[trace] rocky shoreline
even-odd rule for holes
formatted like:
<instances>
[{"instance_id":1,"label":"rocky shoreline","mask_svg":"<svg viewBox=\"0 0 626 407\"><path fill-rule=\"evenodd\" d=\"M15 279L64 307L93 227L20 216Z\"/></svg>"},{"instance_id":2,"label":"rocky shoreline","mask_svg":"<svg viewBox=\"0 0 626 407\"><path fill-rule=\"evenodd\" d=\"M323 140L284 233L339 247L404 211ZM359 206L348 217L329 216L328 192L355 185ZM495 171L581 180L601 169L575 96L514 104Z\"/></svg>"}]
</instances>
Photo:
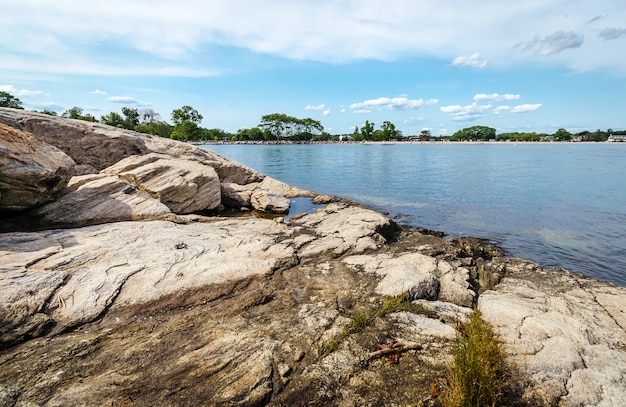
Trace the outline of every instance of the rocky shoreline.
<instances>
[{"instance_id":1,"label":"rocky shoreline","mask_svg":"<svg viewBox=\"0 0 626 407\"><path fill-rule=\"evenodd\" d=\"M494 327L506 352L511 378L506 405L587 406L618 406L626 397L626 288L556 270L547 270L522 259L508 258L478 239L444 239L427 231L404 229L384 215L348 201L294 188L199 147L95 124L0 108L0 261L0 406L134 405L143 406L200 405L343 405L347 406L436 405L460 324L475 306ZM377 313L363 330L351 330L351 319L358 311L379 309L388 297L406 295L425 312ZM284 218L291 197L308 196L324 206L314 213ZM221 217L223 206L269 213L269 217ZM392 344L404 345L393 359L375 352Z\"/></svg>"}]
</instances>

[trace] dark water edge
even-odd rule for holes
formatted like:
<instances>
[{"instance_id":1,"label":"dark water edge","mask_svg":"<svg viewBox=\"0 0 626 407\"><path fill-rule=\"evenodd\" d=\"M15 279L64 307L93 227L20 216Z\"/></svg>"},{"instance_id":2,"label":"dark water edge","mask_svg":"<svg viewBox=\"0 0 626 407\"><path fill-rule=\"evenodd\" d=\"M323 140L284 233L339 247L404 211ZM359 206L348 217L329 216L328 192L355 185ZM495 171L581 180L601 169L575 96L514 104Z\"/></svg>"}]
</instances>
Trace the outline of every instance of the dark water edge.
<instances>
[{"instance_id":1,"label":"dark water edge","mask_svg":"<svg viewBox=\"0 0 626 407\"><path fill-rule=\"evenodd\" d=\"M626 145L606 144L560 144L556 145L545 144L513 145L210 145L203 146L288 184L320 193L339 196L350 199L387 214L400 224L445 232L449 236L473 236L487 239L513 256L532 260L547 268L556 267L626 286L626 188L623 181L626 177Z\"/></svg>"}]
</instances>

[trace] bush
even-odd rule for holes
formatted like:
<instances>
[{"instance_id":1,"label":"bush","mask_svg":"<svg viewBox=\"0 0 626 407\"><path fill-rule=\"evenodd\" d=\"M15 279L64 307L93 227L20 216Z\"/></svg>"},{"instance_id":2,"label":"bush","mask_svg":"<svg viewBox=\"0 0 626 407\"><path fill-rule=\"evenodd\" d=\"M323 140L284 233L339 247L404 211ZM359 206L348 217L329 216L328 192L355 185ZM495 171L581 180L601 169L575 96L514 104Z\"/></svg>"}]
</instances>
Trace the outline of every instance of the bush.
<instances>
[{"instance_id":1,"label":"bush","mask_svg":"<svg viewBox=\"0 0 626 407\"><path fill-rule=\"evenodd\" d=\"M442 393L441 400L444 407L496 406L501 397L505 381L503 371L504 355L499 344L496 340L491 326L481 318L480 310L475 310L467 323L461 326L454 355L454 362L448 374L448 388Z\"/></svg>"}]
</instances>

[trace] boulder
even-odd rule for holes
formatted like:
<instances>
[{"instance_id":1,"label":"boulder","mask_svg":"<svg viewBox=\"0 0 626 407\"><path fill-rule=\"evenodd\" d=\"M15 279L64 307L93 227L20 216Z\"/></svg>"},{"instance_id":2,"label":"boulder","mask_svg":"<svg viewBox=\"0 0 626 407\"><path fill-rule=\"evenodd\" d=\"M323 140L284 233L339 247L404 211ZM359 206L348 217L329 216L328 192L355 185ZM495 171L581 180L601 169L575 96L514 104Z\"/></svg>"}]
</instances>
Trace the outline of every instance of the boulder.
<instances>
[{"instance_id":1,"label":"boulder","mask_svg":"<svg viewBox=\"0 0 626 407\"><path fill-rule=\"evenodd\" d=\"M221 199L223 204L227 206L239 209L243 207L249 208L251 205L251 197L252 193L249 189L242 185L228 182L221 183Z\"/></svg>"},{"instance_id":2,"label":"boulder","mask_svg":"<svg viewBox=\"0 0 626 407\"><path fill-rule=\"evenodd\" d=\"M130 155L144 154L149 152L143 137L133 137L131 132L112 127L79 120L66 119L48 115L12 109L6 109L0 108L0 123L32 133L41 140L58 148L71 157L78 165L89 165L98 170L103 169Z\"/></svg>"},{"instance_id":3,"label":"boulder","mask_svg":"<svg viewBox=\"0 0 626 407\"><path fill-rule=\"evenodd\" d=\"M469 282L470 278L470 274L469 270L463 267L459 267L453 269L449 272L442 275L439 280L440 284L439 300L449 302L464 307L472 307L477 293L473 291Z\"/></svg>"},{"instance_id":4,"label":"boulder","mask_svg":"<svg viewBox=\"0 0 626 407\"><path fill-rule=\"evenodd\" d=\"M21 211L39 206L54 199L61 192L68 182L73 172L74 161L59 149L40 140L28 133L0 124L0 211Z\"/></svg>"},{"instance_id":5,"label":"boulder","mask_svg":"<svg viewBox=\"0 0 626 407\"><path fill-rule=\"evenodd\" d=\"M327 251L332 251L336 257L346 254L361 254L375 250L382 245L397 232L398 226L394 221L378 212L360 207L343 203L332 203L304 217L290 220L293 224L310 229L317 238L305 244L300 252L302 256L315 256Z\"/></svg>"},{"instance_id":6,"label":"boulder","mask_svg":"<svg viewBox=\"0 0 626 407\"><path fill-rule=\"evenodd\" d=\"M186 143L108 126L103 124L63 118L18 109L0 108L0 122L11 127L29 132L45 142L58 148L71 157L76 163L89 172L100 171L115 164L122 159L135 155L158 153L182 159L200 162L214 168L221 181L245 184L261 182L265 178L262 174L236 162L227 159L214 152Z\"/></svg>"},{"instance_id":7,"label":"boulder","mask_svg":"<svg viewBox=\"0 0 626 407\"><path fill-rule=\"evenodd\" d=\"M155 153L128 157L103 170L102 173L117 175L128 181L140 190L144 191L167 206L173 213L184 214L205 210L211 210L217 208L221 202L220 182L216 172L211 166L195 161L177 158Z\"/></svg>"},{"instance_id":8,"label":"boulder","mask_svg":"<svg viewBox=\"0 0 626 407\"><path fill-rule=\"evenodd\" d=\"M56 200L28 212L24 215L28 221L23 229L28 230L48 229L58 227L76 227L113 222L150 219L156 219L171 214L169 208L142 190L115 175L101 174L93 174L71 178L63 195Z\"/></svg>"},{"instance_id":9,"label":"boulder","mask_svg":"<svg viewBox=\"0 0 626 407\"><path fill-rule=\"evenodd\" d=\"M258 211L266 213L273 213L284 214L288 213L290 205L290 200L273 191L267 190L257 190L251 194L251 202L252 208Z\"/></svg>"},{"instance_id":10,"label":"boulder","mask_svg":"<svg viewBox=\"0 0 626 407\"><path fill-rule=\"evenodd\" d=\"M379 295L396 296L406 292L411 299L426 299L433 300L437 298L439 291L439 281L436 276L437 262L435 258L417 253L409 253L394 257L388 254L351 256L345 258L344 262L350 266L359 268L367 274L376 274L382 277L375 290Z\"/></svg>"}]
</instances>

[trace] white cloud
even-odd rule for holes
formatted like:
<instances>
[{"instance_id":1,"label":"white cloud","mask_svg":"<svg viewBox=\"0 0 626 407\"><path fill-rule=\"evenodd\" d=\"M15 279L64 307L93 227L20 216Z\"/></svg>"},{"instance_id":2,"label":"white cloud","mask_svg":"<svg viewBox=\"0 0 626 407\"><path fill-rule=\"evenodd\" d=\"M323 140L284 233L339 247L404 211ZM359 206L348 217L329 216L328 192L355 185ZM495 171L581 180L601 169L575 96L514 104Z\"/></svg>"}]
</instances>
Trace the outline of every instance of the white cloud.
<instances>
[{"instance_id":1,"label":"white cloud","mask_svg":"<svg viewBox=\"0 0 626 407\"><path fill-rule=\"evenodd\" d=\"M353 113L358 114L371 114L372 112L371 110L363 109L357 109L353 111Z\"/></svg>"},{"instance_id":2,"label":"white cloud","mask_svg":"<svg viewBox=\"0 0 626 407\"><path fill-rule=\"evenodd\" d=\"M11 94L16 97L33 96L38 95L43 93L40 91L24 89L17 89L12 85L0 85L0 91L3 91Z\"/></svg>"},{"instance_id":3,"label":"white cloud","mask_svg":"<svg viewBox=\"0 0 626 407\"><path fill-rule=\"evenodd\" d=\"M511 114L512 113L522 113L535 111L539 109L542 105L543 104L521 104L523 105L518 105L510 109Z\"/></svg>"},{"instance_id":4,"label":"white cloud","mask_svg":"<svg viewBox=\"0 0 626 407\"><path fill-rule=\"evenodd\" d=\"M474 100L479 101L491 100L492 101L507 101L520 99L522 97L518 94L502 94L495 93L491 94L477 94L474 96Z\"/></svg>"},{"instance_id":5,"label":"white cloud","mask_svg":"<svg viewBox=\"0 0 626 407\"><path fill-rule=\"evenodd\" d=\"M107 92L103 91L99 89L97 89L95 90L90 92L90 94L99 95L107 95Z\"/></svg>"},{"instance_id":6,"label":"white cloud","mask_svg":"<svg viewBox=\"0 0 626 407\"><path fill-rule=\"evenodd\" d=\"M409 99L403 96L402 97L390 98L383 97L350 104L350 108L355 109L368 109L366 110L375 109L379 110L386 109L395 110L416 109L420 109L425 105L429 105L438 103L438 99L433 99L425 101L422 99Z\"/></svg>"},{"instance_id":7,"label":"white cloud","mask_svg":"<svg viewBox=\"0 0 626 407\"><path fill-rule=\"evenodd\" d=\"M600 31L599 36L603 39L608 41L609 40L614 40L626 35L626 29L609 28L605 28Z\"/></svg>"},{"instance_id":8,"label":"white cloud","mask_svg":"<svg viewBox=\"0 0 626 407\"><path fill-rule=\"evenodd\" d=\"M111 96L106 99L107 102L117 103L126 104L141 104L138 100L130 96Z\"/></svg>"},{"instance_id":9,"label":"white cloud","mask_svg":"<svg viewBox=\"0 0 626 407\"><path fill-rule=\"evenodd\" d=\"M471 121L482 117L485 111L491 108L492 104L483 105L479 105L475 102L470 105L463 106L457 105L442 106L440 109L441 112L446 113L455 121Z\"/></svg>"},{"instance_id":10,"label":"white cloud","mask_svg":"<svg viewBox=\"0 0 626 407\"><path fill-rule=\"evenodd\" d=\"M457 66L468 66L478 68L482 68L486 67L488 62L486 59L482 59L480 53L475 53L469 56L459 56L453 60L452 65Z\"/></svg>"},{"instance_id":11,"label":"white cloud","mask_svg":"<svg viewBox=\"0 0 626 407\"><path fill-rule=\"evenodd\" d=\"M499 106L493 110L494 114L499 115L504 112L517 113L522 113L535 111L539 109L543 104L522 104L512 107L507 105Z\"/></svg>"},{"instance_id":12,"label":"white cloud","mask_svg":"<svg viewBox=\"0 0 626 407\"><path fill-rule=\"evenodd\" d=\"M560 30L549 35L539 42L539 46L538 53L543 56L553 55L570 48L578 48L584 43L584 36L581 34L573 31L565 32Z\"/></svg>"},{"instance_id":13,"label":"white cloud","mask_svg":"<svg viewBox=\"0 0 626 407\"><path fill-rule=\"evenodd\" d=\"M323 104L317 105L310 105L310 104L305 107L305 110L313 110L318 111L322 111L327 107Z\"/></svg>"},{"instance_id":14,"label":"white cloud","mask_svg":"<svg viewBox=\"0 0 626 407\"><path fill-rule=\"evenodd\" d=\"M502 105L504 106L499 106L494 109L494 114L499 115L504 112L506 111L510 111L511 109L511 107L506 105Z\"/></svg>"},{"instance_id":15,"label":"white cloud","mask_svg":"<svg viewBox=\"0 0 626 407\"><path fill-rule=\"evenodd\" d=\"M323 111L323 115L325 116L329 116L331 112L331 110L329 109L327 109Z\"/></svg>"}]
</instances>

